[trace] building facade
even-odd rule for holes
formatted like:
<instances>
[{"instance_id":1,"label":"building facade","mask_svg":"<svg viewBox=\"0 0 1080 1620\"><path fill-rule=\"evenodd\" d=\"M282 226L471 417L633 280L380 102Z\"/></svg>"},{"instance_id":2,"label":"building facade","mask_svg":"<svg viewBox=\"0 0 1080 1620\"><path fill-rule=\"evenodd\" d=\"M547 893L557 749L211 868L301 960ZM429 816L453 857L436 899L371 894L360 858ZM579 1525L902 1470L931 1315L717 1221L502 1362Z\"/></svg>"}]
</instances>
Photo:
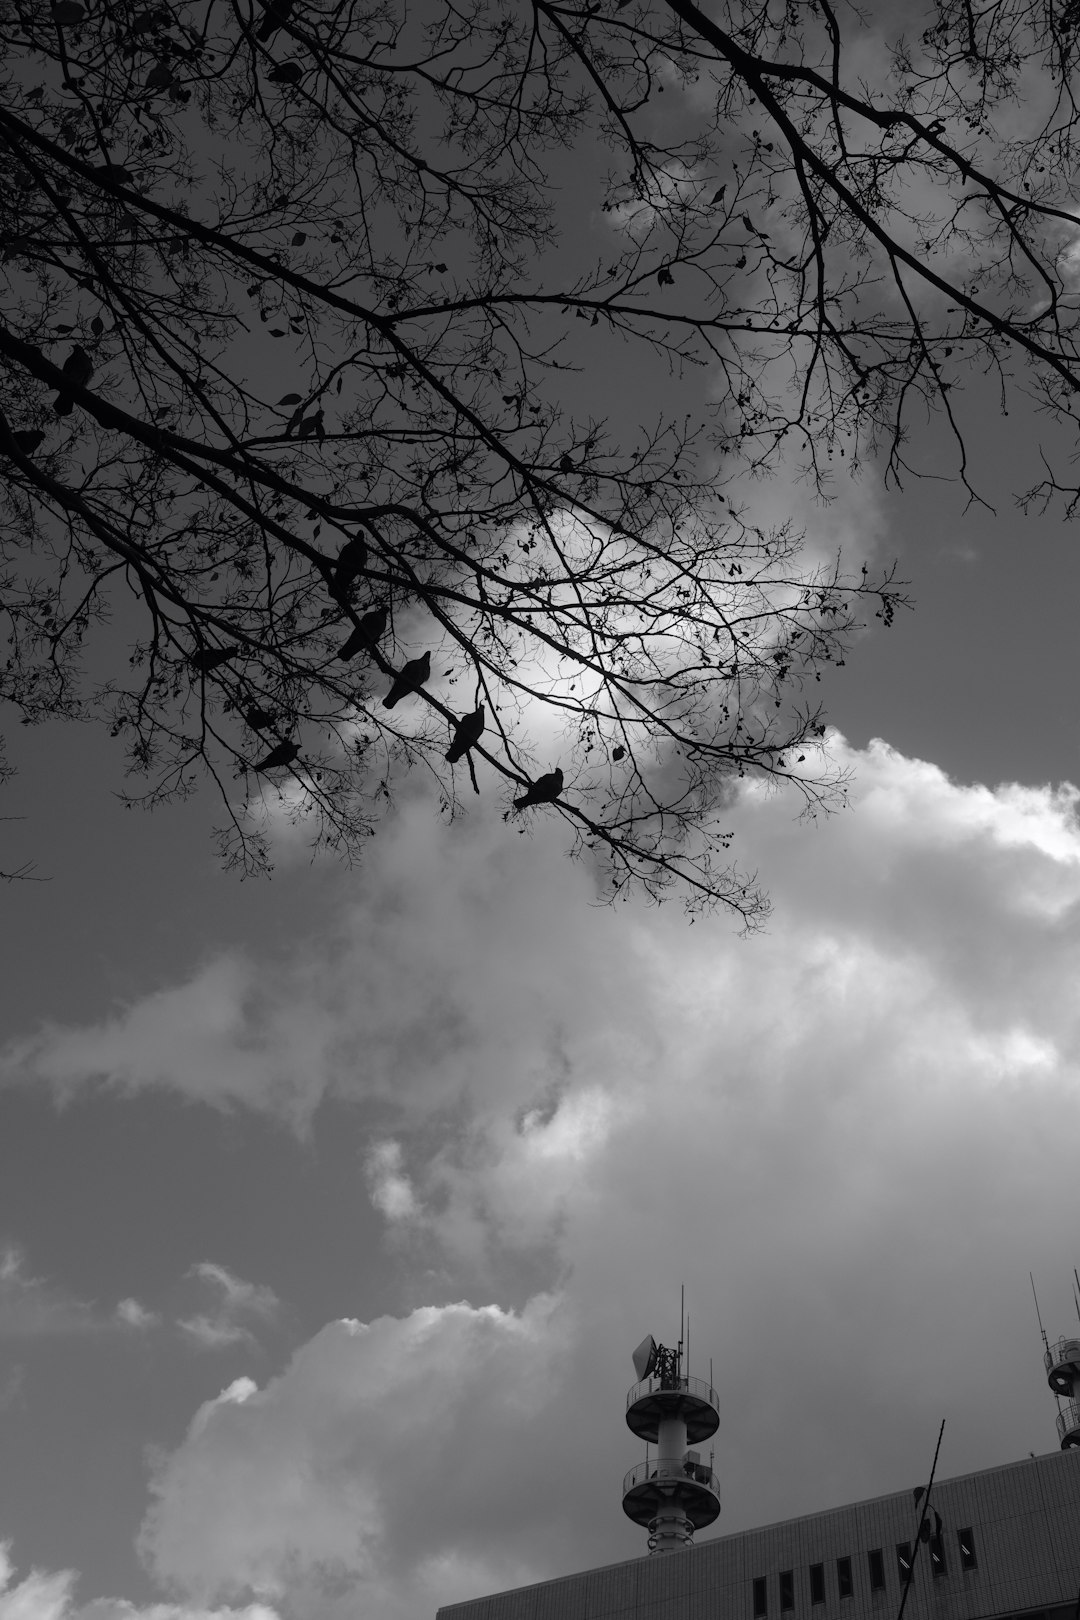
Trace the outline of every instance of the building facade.
<instances>
[{"instance_id":1,"label":"building facade","mask_svg":"<svg viewBox=\"0 0 1080 1620\"><path fill-rule=\"evenodd\" d=\"M1080 1337L1061 1337L1053 1346L1043 1332L1044 1370L1058 1405L1059 1452L935 1483L930 1497L918 1488L692 1545L694 1531L714 1522L720 1511L718 1481L699 1449L719 1427L719 1405L710 1372L709 1383L686 1375L681 1321L678 1345L669 1349L648 1336L632 1355L638 1381L627 1394L626 1424L646 1445L646 1456L623 1480L623 1511L649 1531L650 1556L439 1609L438 1620L872 1620L958 1620L1080 1620Z\"/></svg>"},{"instance_id":2,"label":"building facade","mask_svg":"<svg viewBox=\"0 0 1080 1620\"><path fill-rule=\"evenodd\" d=\"M933 1484L929 1541L917 1540L922 1510L909 1490L722 1537L660 1557L644 1557L439 1609L438 1620L847 1620L896 1620L907 1585L904 1620L1080 1620L1080 1448L1070 1448Z\"/></svg>"}]
</instances>

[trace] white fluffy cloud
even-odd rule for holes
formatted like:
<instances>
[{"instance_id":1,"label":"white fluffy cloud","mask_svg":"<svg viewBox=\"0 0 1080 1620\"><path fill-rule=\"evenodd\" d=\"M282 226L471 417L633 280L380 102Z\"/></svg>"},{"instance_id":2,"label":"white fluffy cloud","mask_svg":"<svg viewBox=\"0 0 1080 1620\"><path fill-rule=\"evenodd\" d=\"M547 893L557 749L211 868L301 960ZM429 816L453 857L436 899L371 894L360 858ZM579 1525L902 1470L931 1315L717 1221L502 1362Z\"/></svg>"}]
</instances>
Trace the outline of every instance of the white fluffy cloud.
<instances>
[{"instance_id":1,"label":"white fluffy cloud","mask_svg":"<svg viewBox=\"0 0 1080 1620\"><path fill-rule=\"evenodd\" d=\"M10 1046L5 1063L13 1072L36 1072L47 1078L61 1096L90 1079L99 1079L122 1092L157 1086L179 1090L192 1099L218 1105L235 1101L292 1112L301 1121L325 1085L325 1060L320 1054L324 1034L317 1023L303 1025L305 998L293 978L289 1005L280 1002L274 975L259 972L257 964L234 955L218 955L179 986L162 990L91 1029L76 1031L47 1027L33 1039Z\"/></svg>"},{"instance_id":2,"label":"white fluffy cloud","mask_svg":"<svg viewBox=\"0 0 1080 1620\"><path fill-rule=\"evenodd\" d=\"M28 1271L24 1254L15 1244L9 1243L0 1250L0 1336L14 1338L92 1332L101 1327L92 1306Z\"/></svg>"},{"instance_id":3,"label":"white fluffy cloud","mask_svg":"<svg viewBox=\"0 0 1080 1620\"><path fill-rule=\"evenodd\" d=\"M407 1222L420 1213L412 1183L402 1170L403 1158L401 1144L392 1138L375 1143L367 1154L365 1166L370 1196L373 1204L390 1222Z\"/></svg>"},{"instance_id":4,"label":"white fluffy cloud","mask_svg":"<svg viewBox=\"0 0 1080 1620\"><path fill-rule=\"evenodd\" d=\"M161 1319L159 1315L145 1307L136 1299L129 1297L118 1302L116 1314L121 1323L138 1330L144 1330L159 1325Z\"/></svg>"},{"instance_id":5,"label":"white fluffy cloud","mask_svg":"<svg viewBox=\"0 0 1080 1620\"><path fill-rule=\"evenodd\" d=\"M126 1328L143 1328L158 1320L133 1299L122 1300L110 1314L49 1279L35 1275L29 1269L25 1255L17 1244L10 1242L0 1247L0 1339L19 1339L94 1334Z\"/></svg>"},{"instance_id":6,"label":"white fluffy cloud","mask_svg":"<svg viewBox=\"0 0 1080 1620\"><path fill-rule=\"evenodd\" d=\"M247 1282L231 1273L225 1266L212 1262L198 1262L188 1273L212 1293L214 1308L178 1320L177 1326L198 1348L210 1350L227 1348L243 1343L255 1343L250 1321L270 1321L277 1313L281 1304L272 1288Z\"/></svg>"},{"instance_id":7,"label":"white fluffy cloud","mask_svg":"<svg viewBox=\"0 0 1080 1620\"><path fill-rule=\"evenodd\" d=\"M545 1242L567 1208L598 1207L636 1131L660 1153L667 1121L739 1109L745 1125L739 1163L767 1143L777 1109L804 1122L782 1155L835 1157L838 1133L869 1132L872 1117L898 1131L887 1165L914 1134L902 1122L932 1105L934 1126L926 1153L970 1110L963 1128L977 1134L1005 1095L1044 1093L1047 1119L1076 1082L1079 853L1076 789L963 786L877 742L861 757L836 738L833 752L856 770L855 811L809 828L793 820L793 799L748 791L734 817L740 858L760 867L774 891L776 918L764 938L738 940L723 916L690 925L676 908L590 908L588 874L558 856L556 828L525 838L495 820L435 829L424 806L406 813L346 907L326 955L272 969L233 957L123 1011L96 1030L47 1030L8 1053L8 1070L65 1088L100 1076L120 1086L167 1085L194 1099L245 1104L301 1121L324 1099L379 1103L396 1123L366 1150L370 1196L388 1219L428 1226L447 1253L479 1258L485 1246ZM882 1159L884 1140L864 1134L840 1184ZM234 1280L219 1312L232 1320L263 1305ZM213 1066L191 1063L210 1023L216 1032ZM716 1163L725 1132L707 1148Z\"/></svg>"},{"instance_id":8,"label":"white fluffy cloud","mask_svg":"<svg viewBox=\"0 0 1080 1620\"><path fill-rule=\"evenodd\" d=\"M164 1603L138 1607L122 1599L104 1598L80 1604L75 1597L77 1578L73 1571L49 1572L33 1569L20 1579L16 1576L10 1544L0 1542L0 1620L278 1620L274 1611L259 1603L240 1609L209 1609Z\"/></svg>"},{"instance_id":9,"label":"white fluffy cloud","mask_svg":"<svg viewBox=\"0 0 1080 1620\"><path fill-rule=\"evenodd\" d=\"M1076 789L963 786L879 743L858 755L834 738L839 762L857 768L855 810L811 829L794 822L792 801L748 791L734 817L739 854L769 878L777 913L766 936L741 941L723 918L689 923L676 908L590 908L587 873L563 861L545 823L532 838L481 819L447 831L408 811L347 904L327 954L273 972L235 959L217 996L214 1072L155 1038L155 1019L190 1034L206 1011L209 974L121 1013L98 1031L49 1032L22 1046L22 1069L66 1087L97 1074L303 1118L312 1107L379 1104L380 1135L365 1151L370 1196L428 1274L483 1300L518 1261L543 1291L515 1309L436 1305L398 1320L329 1324L262 1387L244 1378L198 1412L187 1437L159 1469L141 1543L148 1565L187 1602L263 1601L295 1616L366 1612L417 1620L443 1601L641 1552L641 1536L619 1515L618 1480L639 1452L620 1422L631 1347L649 1330L670 1342L686 1281L696 1368L712 1354L723 1408L716 1460L726 1491L721 1533L921 1479L943 1414L945 1474L990 1465L1055 1443L1030 1308L1028 1267L1045 1281L1047 1326L1070 1310L1080 951L1080 837Z\"/></svg>"},{"instance_id":10,"label":"white fluffy cloud","mask_svg":"<svg viewBox=\"0 0 1080 1620\"><path fill-rule=\"evenodd\" d=\"M476 1576L514 1581L533 1567L517 1544L559 1519L559 1505L547 1498L544 1471L528 1453L539 1415L548 1409L567 1337L552 1299L535 1299L521 1315L463 1305L417 1310L404 1320L335 1321L299 1350L283 1374L260 1389L244 1378L198 1410L184 1444L159 1469L140 1545L148 1565L162 1582L202 1601L254 1593L300 1615L376 1613L383 1620L410 1620L472 1590ZM502 1479L501 1501L491 1499L492 1472ZM498 1551L491 1533L502 1527Z\"/></svg>"}]
</instances>

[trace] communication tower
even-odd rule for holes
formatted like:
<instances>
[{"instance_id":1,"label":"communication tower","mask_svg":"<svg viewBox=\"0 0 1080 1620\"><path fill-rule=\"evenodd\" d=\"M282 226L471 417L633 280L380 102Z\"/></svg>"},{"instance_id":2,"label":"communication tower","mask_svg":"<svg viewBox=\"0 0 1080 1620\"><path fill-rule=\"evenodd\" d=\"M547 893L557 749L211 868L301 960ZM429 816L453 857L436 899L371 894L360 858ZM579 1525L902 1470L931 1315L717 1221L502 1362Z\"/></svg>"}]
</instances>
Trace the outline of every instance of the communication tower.
<instances>
[{"instance_id":1,"label":"communication tower","mask_svg":"<svg viewBox=\"0 0 1080 1620\"><path fill-rule=\"evenodd\" d=\"M1057 1429L1062 1450L1080 1446L1080 1334L1060 1338L1052 1345L1048 1339L1042 1321L1036 1295L1035 1302L1040 1331L1044 1346L1044 1363L1049 1385L1058 1400ZM1080 1299L1074 1294L1077 1316L1080 1321ZM1074 1268L1074 1280L1080 1290L1080 1278ZM1034 1295L1034 1281L1032 1276L1032 1289Z\"/></svg>"},{"instance_id":2,"label":"communication tower","mask_svg":"<svg viewBox=\"0 0 1080 1620\"><path fill-rule=\"evenodd\" d=\"M626 1423L633 1433L646 1442L646 1460L627 1472L623 1481L623 1510L634 1522L648 1528L650 1553L674 1552L691 1545L694 1531L715 1522L721 1510L718 1482L712 1468L712 1453L707 1466L695 1448L716 1433L719 1424L718 1401L711 1384L683 1373L683 1340L673 1349L657 1344L650 1334L632 1354L637 1381L627 1395Z\"/></svg>"},{"instance_id":3,"label":"communication tower","mask_svg":"<svg viewBox=\"0 0 1080 1620\"><path fill-rule=\"evenodd\" d=\"M1044 1362L1051 1390L1060 1397L1064 1397L1064 1405L1059 1401L1057 1427L1061 1448L1080 1447L1080 1338L1075 1336L1068 1338L1062 1337L1053 1345L1047 1344L1044 1353Z\"/></svg>"}]
</instances>

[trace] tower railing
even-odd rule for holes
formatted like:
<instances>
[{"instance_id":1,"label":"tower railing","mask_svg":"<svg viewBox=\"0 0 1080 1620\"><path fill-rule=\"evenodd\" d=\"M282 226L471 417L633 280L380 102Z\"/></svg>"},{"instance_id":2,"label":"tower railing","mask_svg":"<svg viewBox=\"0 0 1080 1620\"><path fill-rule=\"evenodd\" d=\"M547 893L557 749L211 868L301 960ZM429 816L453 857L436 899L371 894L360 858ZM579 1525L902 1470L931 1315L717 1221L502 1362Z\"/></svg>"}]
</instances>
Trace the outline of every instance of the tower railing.
<instances>
[{"instance_id":1,"label":"tower railing","mask_svg":"<svg viewBox=\"0 0 1080 1620\"><path fill-rule=\"evenodd\" d=\"M1047 1374L1053 1367L1075 1360L1075 1354L1070 1351L1070 1347L1078 1345L1078 1335L1062 1336L1054 1343L1049 1345L1044 1352L1044 1364Z\"/></svg>"},{"instance_id":2,"label":"tower railing","mask_svg":"<svg viewBox=\"0 0 1080 1620\"><path fill-rule=\"evenodd\" d=\"M665 1479L690 1480L709 1489L719 1498L720 1488L718 1477L710 1467L690 1459L663 1459L651 1458L629 1470L623 1478L623 1496L635 1487L648 1481Z\"/></svg>"},{"instance_id":3,"label":"tower railing","mask_svg":"<svg viewBox=\"0 0 1080 1620\"><path fill-rule=\"evenodd\" d=\"M1058 1412L1056 1421L1059 1440L1064 1447L1066 1435L1080 1431L1080 1407L1074 1402L1067 1402Z\"/></svg>"},{"instance_id":4,"label":"tower railing","mask_svg":"<svg viewBox=\"0 0 1080 1620\"><path fill-rule=\"evenodd\" d=\"M650 1377L631 1387L626 1398L627 1411L640 1399L662 1391L679 1391L695 1397L710 1405L719 1413L719 1402L714 1388L704 1380L683 1375L670 1379L662 1379L659 1375Z\"/></svg>"}]
</instances>

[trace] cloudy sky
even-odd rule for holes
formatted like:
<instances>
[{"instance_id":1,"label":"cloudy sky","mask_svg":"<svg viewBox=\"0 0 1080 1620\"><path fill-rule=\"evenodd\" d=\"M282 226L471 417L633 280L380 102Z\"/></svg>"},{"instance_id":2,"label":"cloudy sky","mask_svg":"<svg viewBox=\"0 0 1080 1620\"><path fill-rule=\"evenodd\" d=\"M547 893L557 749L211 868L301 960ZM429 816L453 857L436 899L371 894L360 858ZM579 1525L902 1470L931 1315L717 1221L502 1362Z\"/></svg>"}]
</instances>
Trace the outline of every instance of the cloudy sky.
<instances>
[{"instance_id":1,"label":"cloudy sky","mask_svg":"<svg viewBox=\"0 0 1080 1620\"><path fill-rule=\"evenodd\" d=\"M1038 475L1036 424L993 419L965 404L977 474L996 511L965 508L956 486L932 480L887 494L869 478L822 509L780 481L757 499L797 511L815 545L879 563L897 557L918 609L863 640L827 684L832 753L855 772L851 810L814 826L799 821L796 797L747 791L731 816L739 860L760 872L775 905L768 931L747 941L722 916L690 922L674 905L596 907L589 872L565 859L557 820L508 827L485 803L453 827L440 826L418 785L360 870L317 862L283 836L273 881L243 883L217 869L201 803L141 816L121 810L107 740L48 727L12 740L22 777L5 792L7 866L32 857L43 880L3 890L9 954L0 1038L0 1620L431 1619L438 1604L643 1553L645 1536L620 1513L620 1476L641 1454L622 1417L632 1349L647 1331L672 1340L686 1283L692 1372L713 1371L723 1413L716 1445L724 1533L916 1483L925 1476L942 1416L946 1476L1049 1450L1057 1443L1027 1275L1033 1269L1051 1334L1073 1324L1080 850L1074 656L1080 568L1070 527L1017 513L1011 493ZM913 447L935 472L934 433Z\"/></svg>"}]
</instances>

